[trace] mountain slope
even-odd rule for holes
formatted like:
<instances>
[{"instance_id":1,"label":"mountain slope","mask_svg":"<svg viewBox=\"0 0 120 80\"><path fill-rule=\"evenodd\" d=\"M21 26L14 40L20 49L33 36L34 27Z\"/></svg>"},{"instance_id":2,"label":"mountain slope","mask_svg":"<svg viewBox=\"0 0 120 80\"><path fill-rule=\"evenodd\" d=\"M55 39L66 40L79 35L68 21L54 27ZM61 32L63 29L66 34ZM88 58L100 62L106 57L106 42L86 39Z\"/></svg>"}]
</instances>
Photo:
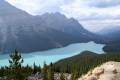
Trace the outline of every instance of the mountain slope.
<instances>
[{"instance_id":1,"label":"mountain slope","mask_svg":"<svg viewBox=\"0 0 120 80\"><path fill-rule=\"evenodd\" d=\"M120 52L120 42L119 44L120 40L120 35L119 37L120 33L120 27L113 27L111 28L105 29L99 32L100 34L106 38L106 42L107 42L105 47L102 49L106 52Z\"/></svg>"},{"instance_id":2,"label":"mountain slope","mask_svg":"<svg viewBox=\"0 0 120 80\"><path fill-rule=\"evenodd\" d=\"M0 11L0 17L3 16L3 17L9 14L9 16L12 15L17 15L22 14L23 15L24 14L29 15L27 13L21 10L16 8L8 3L7 1L1 0L0 1L0 9L1 13Z\"/></svg>"},{"instance_id":3,"label":"mountain slope","mask_svg":"<svg viewBox=\"0 0 120 80\"><path fill-rule=\"evenodd\" d=\"M112 40L110 41L116 40L120 40L120 35L119 37L120 31L120 27L118 25L117 27L113 27L104 29L97 33L99 33L99 34L110 38Z\"/></svg>"},{"instance_id":4,"label":"mountain slope","mask_svg":"<svg viewBox=\"0 0 120 80\"><path fill-rule=\"evenodd\" d=\"M97 54L89 51L85 51L77 55L64 59L61 60L55 63L55 71L60 72L58 71L64 70L66 72L70 73L74 71L76 71L80 74L77 75L81 76L82 74L86 74L89 70L94 68L103 63L110 61L118 61L119 63L120 59L120 53L115 53L117 54L113 53L109 53L101 54Z\"/></svg>"},{"instance_id":5,"label":"mountain slope","mask_svg":"<svg viewBox=\"0 0 120 80\"><path fill-rule=\"evenodd\" d=\"M60 47L62 47L72 43L82 42L86 42L94 40L96 40L95 35L92 33L84 29L78 22L78 21L72 18L70 19L67 18L63 15L59 13L50 14L48 13L44 14L40 16L33 16L27 13L26 12L16 8L3 0L1 0L0 3L0 38L1 36L0 43L0 51L4 53L4 52L8 53L14 50L15 49L19 50L21 52L29 52L45 50Z\"/></svg>"}]
</instances>

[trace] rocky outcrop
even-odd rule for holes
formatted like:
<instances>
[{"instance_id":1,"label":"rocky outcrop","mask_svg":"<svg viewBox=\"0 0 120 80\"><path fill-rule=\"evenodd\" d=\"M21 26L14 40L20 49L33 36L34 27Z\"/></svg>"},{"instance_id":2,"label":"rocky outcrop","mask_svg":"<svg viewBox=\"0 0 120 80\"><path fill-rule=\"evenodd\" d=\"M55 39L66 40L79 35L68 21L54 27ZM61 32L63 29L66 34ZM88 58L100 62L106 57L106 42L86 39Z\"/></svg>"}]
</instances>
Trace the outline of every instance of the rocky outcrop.
<instances>
[{"instance_id":1,"label":"rocky outcrop","mask_svg":"<svg viewBox=\"0 0 120 80\"><path fill-rule=\"evenodd\" d=\"M84 75L80 78L77 80L120 80L120 62L111 62L113 61L105 63L102 65L97 67L93 70L89 71L86 75Z\"/></svg>"},{"instance_id":2,"label":"rocky outcrop","mask_svg":"<svg viewBox=\"0 0 120 80\"><path fill-rule=\"evenodd\" d=\"M39 73L35 73L37 74L33 74L29 76L28 76L27 80L43 80L43 76L42 78L43 74ZM61 73L54 73L54 80L60 80ZM65 73L64 74L66 80L71 80L71 74Z\"/></svg>"}]
</instances>

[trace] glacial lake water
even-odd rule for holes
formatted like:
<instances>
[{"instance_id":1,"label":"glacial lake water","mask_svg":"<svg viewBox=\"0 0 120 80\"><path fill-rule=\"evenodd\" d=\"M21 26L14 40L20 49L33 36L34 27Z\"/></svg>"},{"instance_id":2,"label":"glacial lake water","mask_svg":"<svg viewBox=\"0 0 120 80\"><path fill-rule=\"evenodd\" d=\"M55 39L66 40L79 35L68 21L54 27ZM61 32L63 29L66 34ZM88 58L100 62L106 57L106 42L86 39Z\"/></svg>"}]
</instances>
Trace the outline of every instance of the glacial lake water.
<instances>
[{"instance_id":1,"label":"glacial lake water","mask_svg":"<svg viewBox=\"0 0 120 80\"><path fill-rule=\"evenodd\" d=\"M30 65L34 65L33 64L35 61L36 65L40 65L43 66L43 63L46 62L48 64L52 62L55 62L61 59L62 59L73 56L79 54L79 53L87 50L90 51L94 52L99 54L104 53L102 49L104 46L103 44L97 44L93 42L90 42L86 43L78 43L72 44L62 48L58 48L45 51L34 52L32 53L22 54L23 58L24 58L24 62L23 64L24 66L28 64ZM0 54L0 67L3 66L9 66L9 61L8 63L9 57L9 55L8 54L2 55L4 54Z\"/></svg>"}]
</instances>

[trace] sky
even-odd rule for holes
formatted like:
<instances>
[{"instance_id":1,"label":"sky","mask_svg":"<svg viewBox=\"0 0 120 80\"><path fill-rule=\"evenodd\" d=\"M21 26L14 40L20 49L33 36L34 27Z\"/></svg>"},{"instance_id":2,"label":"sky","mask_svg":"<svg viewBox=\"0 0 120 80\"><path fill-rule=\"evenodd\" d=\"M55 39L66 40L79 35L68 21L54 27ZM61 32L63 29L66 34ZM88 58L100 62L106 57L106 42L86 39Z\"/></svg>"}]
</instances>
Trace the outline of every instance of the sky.
<instances>
[{"instance_id":1,"label":"sky","mask_svg":"<svg viewBox=\"0 0 120 80\"><path fill-rule=\"evenodd\" d=\"M73 17L74 18L78 20L85 28L91 31L96 32L102 30L103 28L107 28L111 26L112 27L120 26L120 0L5 0L7 1L18 8L19 8L26 11L31 14L34 15L39 15L43 14L47 12L52 13L59 12L65 15L69 18Z\"/></svg>"}]
</instances>

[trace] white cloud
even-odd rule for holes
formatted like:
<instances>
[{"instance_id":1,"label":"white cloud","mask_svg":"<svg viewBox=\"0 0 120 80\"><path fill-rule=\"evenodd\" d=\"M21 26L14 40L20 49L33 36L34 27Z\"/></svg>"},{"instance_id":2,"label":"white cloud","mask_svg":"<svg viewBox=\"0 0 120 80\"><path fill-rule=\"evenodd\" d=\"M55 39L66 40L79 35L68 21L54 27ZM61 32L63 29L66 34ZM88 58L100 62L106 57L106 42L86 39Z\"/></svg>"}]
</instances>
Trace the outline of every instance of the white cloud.
<instances>
[{"instance_id":1,"label":"white cloud","mask_svg":"<svg viewBox=\"0 0 120 80\"><path fill-rule=\"evenodd\" d=\"M81 24L85 26L83 27L91 31L92 32L98 32L106 28L120 28L120 20L90 20L86 21L80 21Z\"/></svg>"},{"instance_id":2,"label":"white cloud","mask_svg":"<svg viewBox=\"0 0 120 80\"><path fill-rule=\"evenodd\" d=\"M72 0L65 0L67 1L61 0L51 0L53 1L49 0L30 0L32 1L28 0L5 0L7 1L18 8L22 9L30 13L30 14L37 15L42 14L46 12L56 12L60 11L60 6L64 4L68 3Z\"/></svg>"},{"instance_id":3,"label":"white cloud","mask_svg":"<svg viewBox=\"0 0 120 80\"><path fill-rule=\"evenodd\" d=\"M120 15L120 5L108 7L103 8L95 7L93 7L89 6L93 4L90 2L92 2L96 0L88 0L90 1L86 0L87 1L83 0L75 0L73 3L65 5L62 6L62 12L67 15L73 17L74 17L80 20L89 19L89 20L93 19L91 20L96 19L115 19L119 17ZM94 4L96 2L93 3Z\"/></svg>"},{"instance_id":4,"label":"white cloud","mask_svg":"<svg viewBox=\"0 0 120 80\"><path fill-rule=\"evenodd\" d=\"M120 0L86 0L88 1L88 5L94 7L102 8L109 7L116 6L120 5Z\"/></svg>"},{"instance_id":5,"label":"white cloud","mask_svg":"<svg viewBox=\"0 0 120 80\"><path fill-rule=\"evenodd\" d=\"M120 15L120 1L118 0L114 1L116 0L33 0L35 1L31 0L32 1L28 0L6 0L15 6L21 9L25 10L30 13L33 14L37 15L42 14L46 12L60 12L64 14L69 17L73 17L79 19L77 20L92 19L114 19L119 17Z\"/></svg>"},{"instance_id":6,"label":"white cloud","mask_svg":"<svg viewBox=\"0 0 120 80\"><path fill-rule=\"evenodd\" d=\"M28 0L5 0L7 1L18 8L22 9L32 14L33 14L38 10L39 10L40 7L38 5L39 1L38 3L39 0L34 0L34 2L32 2Z\"/></svg>"}]
</instances>

